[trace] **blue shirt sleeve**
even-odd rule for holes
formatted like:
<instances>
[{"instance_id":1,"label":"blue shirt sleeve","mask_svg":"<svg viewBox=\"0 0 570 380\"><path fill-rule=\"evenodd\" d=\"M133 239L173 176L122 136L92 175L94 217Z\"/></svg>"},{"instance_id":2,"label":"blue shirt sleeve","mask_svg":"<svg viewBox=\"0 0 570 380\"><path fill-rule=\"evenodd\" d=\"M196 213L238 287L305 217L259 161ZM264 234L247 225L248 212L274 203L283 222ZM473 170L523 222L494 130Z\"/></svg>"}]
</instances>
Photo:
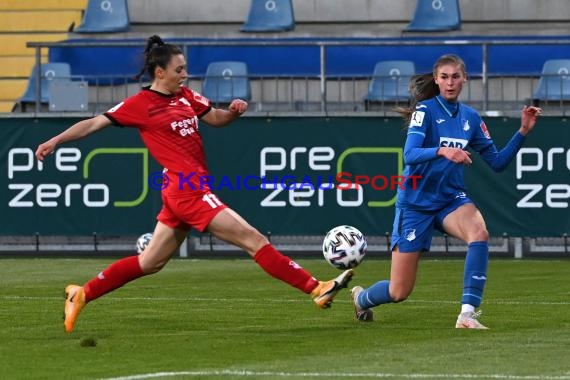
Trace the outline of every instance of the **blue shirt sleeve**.
<instances>
[{"instance_id":1,"label":"blue shirt sleeve","mask_svg":"<svg viewBox=\"0 0 570 380\"><path fill-rule=\"evenodd\" d=\"M479 153L483 159L494 171L499 172L504 170L512 160L522 146L525 140L525 137L517 131L506 145L501 151L498 151L496 146L492 144L483 149Z\"/></svg>"},{"instance_id":2,"label":"blue shirt sleeve","mask_svg":"<svg viewBox=\"0 0 570 380\"><path fill-rule=\"evenodd\" d=\"M431 126L431 119L432 117L428 107L425 104L419 103L412 115L408 129L407 137L404 149L404 163L407 165L413 165L432 160L438 157L437 154L438 147L434 147L424 148L424 142Z\"/></svg>"},{"instance_id":3,"label":"blue shirt sleeve","mask_svg":"<svg viewBox=\"0 0 570 380\"><path fill-rule=\"evenodd\" d=\"M410 165L432 160L438 157L437 154L438 147L423 148L423 144L425 135L418 133L409 133L404 147L404 161L406 165Z\"/></svg>"}]
</instances>

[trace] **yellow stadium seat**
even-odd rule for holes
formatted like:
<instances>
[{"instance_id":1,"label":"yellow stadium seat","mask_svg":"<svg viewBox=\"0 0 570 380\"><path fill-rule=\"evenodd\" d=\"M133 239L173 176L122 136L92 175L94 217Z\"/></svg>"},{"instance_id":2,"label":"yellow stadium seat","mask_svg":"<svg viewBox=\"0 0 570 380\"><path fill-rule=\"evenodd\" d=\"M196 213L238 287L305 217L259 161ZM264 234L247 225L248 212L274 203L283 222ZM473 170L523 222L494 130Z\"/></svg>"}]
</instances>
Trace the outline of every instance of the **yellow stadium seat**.
<instances>
[{"instance_id":1,"label":"yellow stadium seat","mask_svg":"<svg viewBox=\"0 0 570 380\"><path fill-rule=\"evenodd\" d=\"M31 41L53 42L67 39L67 33L28 33L22 32L20 33L14 33L0 34L0 46L3 46L0 50L0 56L21 56L26 55L35 56L35 49L26 47L26 44ZM42 53L47 54L47 50Z\"/></svg>"},{"instance_id":2,"label":"yellow stadium seat","mask_svg":"<svg viewBox=\"0 0 570 380\"><path fill-rule=\"evenodd\" d=\"M51 9L56 10L67 9L84 10L87 4L87 0L49 0L33 1L11 0L2 0L0 3L0 10L38 10L36 9L49 10Z\"/></svg>"},{"instance_id":3,"label":"yellow stadium seat","mask_svg":"<svg viewBox=\"0 0 570 380\"><path fill-rule=\"evenodd\" d=\"M30 73L30 69L35 65L35 56L16 56L4 57L0 56L0 66L6 72L10 73L10 77L28 77ZM46 63L48 61L48 57L45 54L42 58L42 63Z\"/></svg>"},{"instance_id":4,"label":"yellow stadium seat","mask_svg":"<svg viewBox=\"0 0 570 380\"><path fill-rule=\"evenodd\" d=\"M0 113L8 113L12 111L15 105L15 101L1 101L0 99Z\"/></svg>"},{"instance_id":5,"label":"yellow stadium seat","mask_svg":"<svg viewBox=\"0 0 570 380\"><path fill-rule=\"evenodd\" d=\"M4 79L1 81L2 85L2 91L0 91L0 101L10 101L15 102L15 100L22 96L28 84L28 79Z\"/></svg>"},{"instance_id":6,"label":"yellow stadium seat","mask_svg":"<svg viewBox=\"0 0 570 380\"><path fill-rule=\"evenodd\" d=\"M4 69L0 83L2 90L0 97L0 112L10 112L25 91L30 73L36 62L36 52L34 48L28 48L26 43L34 41L51 42L67 40L67 33L72 25L79 26L88 0L47 0L37 1L3 0L0 3L0 46L4 46L0 51L0 64ZM42 63L48 63L48 49L42 49Z\"/></svg>"},{"instance_id":7,"label":"yellow stadium seat","mask_svg":"<svg viewBox=\"0 0 570 380\"><path fill-rule=\"evenodd\" d=\"M67 32L72 24L78 25L81 21L83 13L79 10L25 10L23 11L4 11L0 12L0 32Z\"/></svg>"}]
</instances>

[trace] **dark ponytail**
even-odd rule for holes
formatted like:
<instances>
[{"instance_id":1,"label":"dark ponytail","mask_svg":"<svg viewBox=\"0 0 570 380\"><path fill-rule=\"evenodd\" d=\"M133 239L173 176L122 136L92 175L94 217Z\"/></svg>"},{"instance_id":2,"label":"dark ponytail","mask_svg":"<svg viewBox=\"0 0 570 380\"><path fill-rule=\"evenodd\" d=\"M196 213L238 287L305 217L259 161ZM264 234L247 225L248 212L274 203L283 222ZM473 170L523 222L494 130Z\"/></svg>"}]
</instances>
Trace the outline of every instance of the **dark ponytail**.
<instances>
[{"instance_id":1,"label":"dark ponytail","mask_svg":"<svg viewBox=\"0 0 570 380\"><path fill-rule=\"evenodd\" d=\"M145 50L144 49L145 61L144 65L139 74L135 76L135 80L139 80L146 71L149 76L153 81L155 74L154 72L157 66L165 69L173 55L183 54L182 49L178 46L166 43L158 35L154 35L148 38Z\"/></svg>"},{"instance_id":2,"label":"dark ponytail","mask_svg":"<svg viewBox=\"0 0 570 380\"><path fill-rule=\"evenodd\" d=\"M433 73L415 75L409 80L410 103L409 107L399 107L395 109L407 122L409 122L414 111L417 103L421 101L435 97L440 93L438 85L435 82Z\"/></svg>"}]
</instances>

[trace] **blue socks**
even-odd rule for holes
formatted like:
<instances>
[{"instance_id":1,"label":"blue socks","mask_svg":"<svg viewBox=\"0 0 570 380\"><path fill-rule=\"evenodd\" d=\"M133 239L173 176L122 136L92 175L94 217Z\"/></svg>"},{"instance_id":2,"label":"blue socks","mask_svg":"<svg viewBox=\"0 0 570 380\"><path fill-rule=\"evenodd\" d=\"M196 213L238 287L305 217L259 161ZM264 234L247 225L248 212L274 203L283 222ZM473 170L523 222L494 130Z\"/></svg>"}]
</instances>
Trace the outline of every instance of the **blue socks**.
<instances>
[{"instance_id":1,"label":"blue socks","mask_svg":"<svg viewBox=\"0 0 570 380\"><path fill-rule=\"evenodd\" d=\"M384 280L378 282L366 289L360 293L357 299L358 304L361 308L366 309L382 304L389 303L393 302L393 301L389 293L389 286L390 282L388 280Z\"/></svg>"},{"instance_id":2,"label":"blue socks","mask_svg":"<svg viewBox=\"0 0 570 380\"><path fill-rule=\"evenodd\" d=\"M488 257L488 243L485 241L477 241L469 244L464 267L464 285L461 303L473 305L475 307L479 307L481 303L483 292L487 277Z\"/></svg>"},{"instance_id":3,"label":"blue socks","mask_svg":"<svg viewBox=\"0 0 570 380\"><path fill-rule=\"evenodd\" d=\"M488 244L485 240L469 243L464 268L464 285L461 303L472 305L475 307L479 307L481 303L487 276L488 258ZM390 281L384 280L378 282L361 292L357 299L358 304L361 308L366 309L374 307L383 304L394 302L389 293L389 287Z\"/></svg>"}]
</instances>

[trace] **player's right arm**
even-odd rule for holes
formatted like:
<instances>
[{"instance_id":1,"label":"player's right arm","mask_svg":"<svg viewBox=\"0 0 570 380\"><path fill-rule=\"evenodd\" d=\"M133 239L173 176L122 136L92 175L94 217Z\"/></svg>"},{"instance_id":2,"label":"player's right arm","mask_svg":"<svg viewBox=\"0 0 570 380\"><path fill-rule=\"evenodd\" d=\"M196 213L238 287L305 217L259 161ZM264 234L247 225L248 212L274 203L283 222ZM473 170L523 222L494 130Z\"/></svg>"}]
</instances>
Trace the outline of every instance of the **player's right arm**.
<instances>
[{"instance_id":1,"label":"player's right arm","mask_svg":"<svg viewBox=\"0 0 570 380\"><path fill-rule=\"evenodd\" d=\"M53 152L57 145L67 142L77 140L104 128L111 124L111 120L102 114L91 118L79 121L61 133L53 137L49 140L39 145L35 153L37 159L43 161L45 157Z\"/></svg>"}]
</instances>

